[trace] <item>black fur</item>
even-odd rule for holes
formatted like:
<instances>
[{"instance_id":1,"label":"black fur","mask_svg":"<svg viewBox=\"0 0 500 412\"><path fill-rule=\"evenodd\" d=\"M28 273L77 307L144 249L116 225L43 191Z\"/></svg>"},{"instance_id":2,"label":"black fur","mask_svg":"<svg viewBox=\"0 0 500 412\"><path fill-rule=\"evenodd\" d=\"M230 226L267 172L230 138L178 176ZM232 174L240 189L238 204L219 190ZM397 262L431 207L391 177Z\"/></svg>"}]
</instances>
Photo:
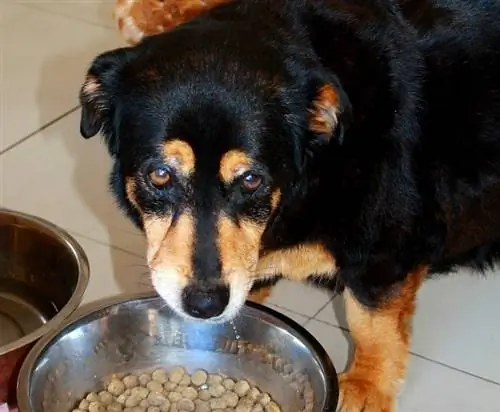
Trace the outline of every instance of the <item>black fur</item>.
<instances>
[{"instance_id":1,"label":"black fur","mask_svg":"<svg viewBox=\"0 0 500 412\"><path fill-rule=\"evenodd\" d=\"M236 220L240 214L269 216L268 192L250 200L236 198L233 191L225 197L214 177L220 154L232 147L244 147L257 159L270 188L281 188L284 197L277 213L271 216L262 242L265 248L274 249L307 241L320 241L338 259L340 280L365 304L373 307L417 266L430 264L434 272L445 272L460 264L485 269L500 255L500 2L491 0L241 0L219 7L166 34L145 39L138 47L109 52L97 58L89 72L101 81L99 100L82 94L82 132L87 138L102 130L115 162L111 185L125 211L140 226L140 218L125 198L123 177L136 175L144 164L158 158L155 147L167 136L182 136L201 154L197 188L205 188L193 197L207 214L205 225L198 233L211 234L213 227L208 210L229 208ZM341 126L331 140L308 131L309 109L319 86L332 83L342 96ZM142 204L156 213L174 207L181 199L168 203L144 191ZM203 257L214 253L209 236L204 239ZM148 71L158 74L148 78Z\"/></svg>"}]
</instances>

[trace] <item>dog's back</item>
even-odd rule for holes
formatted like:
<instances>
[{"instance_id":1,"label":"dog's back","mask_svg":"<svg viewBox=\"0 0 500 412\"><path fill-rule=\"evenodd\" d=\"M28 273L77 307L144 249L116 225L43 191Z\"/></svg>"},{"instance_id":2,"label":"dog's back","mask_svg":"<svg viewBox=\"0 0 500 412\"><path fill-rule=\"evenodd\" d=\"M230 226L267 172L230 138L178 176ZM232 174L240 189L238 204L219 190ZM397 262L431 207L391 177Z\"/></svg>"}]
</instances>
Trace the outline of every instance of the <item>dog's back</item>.
<instances>
[{"instance_id":1,"label":"dog's back","mask_svg":"<svg viewBox=\"0 0 500 412\"><path fill-rule=\"evenodd\" d=\"M500 225L500 115L500 77L496 74L500 69L500 3L495 1L444 0L424 1L409 0L400 2L403 14L417 31L418 45L425 58L425 69L422 85L422 96L420 120L421 128L421 147L418 154L418 174L424 187L428 191L424 199L433 199L441 213L440 217L446 226L443 262L469 263L481 267L492 262L499 255ZM424 219L422 226L430 226Z\"/></svg>"},{"instance_id":2,"label":"dog's back","mask_svg":"<svg viewBox=\"0 0 500 412\"><path fill-rule=\"evenodd\" d=\"M325 184L322 194L343 193L342 200L322 205L322 226L342 239L341 249L351 242L360 251L360 232L365 239L372 231L379 239L377 249L382 253L401 249L400 261L432 263L436 269L449 269L451 263L473 262L481 267L497 255L496 241L500 234L500 93L500 3L492 1L442 0L430 1L341 1L327 0L313 3L315 12L308 19L314 47L327 65L337 74L352 103L354 120L342 149L334 148L326 155L322 175L345 176ZM336 222L328 229L328 215Z\"/></svg>"}]
</instances>

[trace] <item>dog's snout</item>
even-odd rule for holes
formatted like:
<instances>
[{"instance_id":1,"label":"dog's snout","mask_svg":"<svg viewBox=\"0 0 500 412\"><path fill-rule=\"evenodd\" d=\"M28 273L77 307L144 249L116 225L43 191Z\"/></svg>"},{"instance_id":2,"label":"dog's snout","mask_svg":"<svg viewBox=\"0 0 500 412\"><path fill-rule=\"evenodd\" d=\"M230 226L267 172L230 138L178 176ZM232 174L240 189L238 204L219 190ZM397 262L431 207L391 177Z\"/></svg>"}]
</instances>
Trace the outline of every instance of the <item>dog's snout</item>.
<instances>
[{"instance_id":1,"label":"dog's snout","mask_svg":"<svg viewBox=\"0 0 500 412\"><path fill-rule=\"evenodd\" d=\"M224 285L189 285L184 289L182 299L185 312L193 317L203 319L209 319L222 314L229 303L230 296L230 292L228 287Z\"/></svg>"}]
</instances>

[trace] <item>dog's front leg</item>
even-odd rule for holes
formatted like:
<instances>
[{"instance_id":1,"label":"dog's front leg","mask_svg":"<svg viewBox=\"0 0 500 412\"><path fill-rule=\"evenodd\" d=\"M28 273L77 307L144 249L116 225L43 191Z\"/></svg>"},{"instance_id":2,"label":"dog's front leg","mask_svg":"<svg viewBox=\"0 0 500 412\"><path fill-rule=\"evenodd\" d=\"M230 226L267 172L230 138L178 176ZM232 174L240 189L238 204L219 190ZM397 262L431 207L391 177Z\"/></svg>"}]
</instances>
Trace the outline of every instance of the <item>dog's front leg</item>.
<instances>
[{"instance_id":1,"label":"dog's front leg","mask_svg":"<svg viewBox=\"0 0 500 412\"><path fill-rule=\"evenodd\" d=\"M376 309L367 308L360 303L347 288L344 293L348 325L355 345L354 356L350 366L346 372L340 375L340 389L339 410L343 412L391 412L395 411L396 398L400 390L405 377L409 355L409 347L411 332L411 322L415 308L416 294L427 273L427 269L420 269L410 274L393 295L388 298Z\"/></svg>"}]
</instances>

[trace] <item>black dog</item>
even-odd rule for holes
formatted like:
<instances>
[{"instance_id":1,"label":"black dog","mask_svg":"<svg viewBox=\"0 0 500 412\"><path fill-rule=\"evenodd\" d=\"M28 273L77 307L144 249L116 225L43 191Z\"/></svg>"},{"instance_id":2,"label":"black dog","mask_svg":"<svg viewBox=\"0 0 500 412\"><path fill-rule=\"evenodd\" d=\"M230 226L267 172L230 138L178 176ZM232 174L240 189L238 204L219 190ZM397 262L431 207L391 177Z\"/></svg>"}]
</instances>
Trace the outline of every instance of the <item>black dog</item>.
<instances>
[{"instance_id":1,"label":"black dog","mask_svg":"<svg viewBox=\"0 0 500 412\"><path fill-rule=\"evenodd\" d=\"M82 112L81 133L88 139L101 131L115 162L110 184L125 212L145 232L148 242L148 261L156 289L172 308L184 316L222 321L232 318L244 304L251 288L280 277L343 286L349 324L356 348L353 364L341 377L342 411L391 412L406 369L411 321L418 287L429 274L447 272L459 264L485 269L500 255L500 2L484 0L242 0L216 8L168 33L146 38L139 46L107 52L94 60L81 93Z\"/></svg>"}]
</instances>

